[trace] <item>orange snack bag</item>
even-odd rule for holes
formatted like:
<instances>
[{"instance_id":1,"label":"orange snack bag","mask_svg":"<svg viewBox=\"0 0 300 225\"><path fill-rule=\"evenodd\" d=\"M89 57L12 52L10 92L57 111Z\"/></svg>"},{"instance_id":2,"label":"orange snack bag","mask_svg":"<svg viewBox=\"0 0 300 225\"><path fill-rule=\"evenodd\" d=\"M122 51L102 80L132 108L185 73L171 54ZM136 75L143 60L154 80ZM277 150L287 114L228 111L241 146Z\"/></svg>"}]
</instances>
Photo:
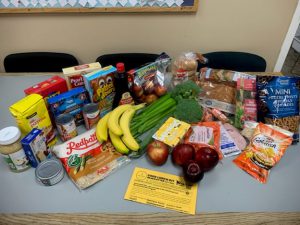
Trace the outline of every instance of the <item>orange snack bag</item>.
<instances>
[{"instance_id":1,"label":"orange snack bag","mask_svg":"<svg viewBox=\"0 0 300 225\"><path fill-rule=\"evenodd\" d=\"M237 166L244 170L256 179L262 183L266 183L270 172L270 169L277 164L285 152L288 147L292 142L292 138L286 134L281 132L275 128L272 128L260 122L256 127L251 140L249 144L241 154L236 158L233 161Z\"/></svg>"},{"instance_id":2,"label":"orange snack bag","mask_svg":"<svg viewBox=\"0 0 300 225\"><path fill-rule=\"evenodd\" d=\"M183 142L193 145L196 151L200 148L203 147L208 147L212 148L216 150L219 156L219 160L223 158L223 154L220 150L220 125L216 122L197 122L199 123L195 123L191 124L191 127L186 134Z\"/></svg>"}]
</instances>

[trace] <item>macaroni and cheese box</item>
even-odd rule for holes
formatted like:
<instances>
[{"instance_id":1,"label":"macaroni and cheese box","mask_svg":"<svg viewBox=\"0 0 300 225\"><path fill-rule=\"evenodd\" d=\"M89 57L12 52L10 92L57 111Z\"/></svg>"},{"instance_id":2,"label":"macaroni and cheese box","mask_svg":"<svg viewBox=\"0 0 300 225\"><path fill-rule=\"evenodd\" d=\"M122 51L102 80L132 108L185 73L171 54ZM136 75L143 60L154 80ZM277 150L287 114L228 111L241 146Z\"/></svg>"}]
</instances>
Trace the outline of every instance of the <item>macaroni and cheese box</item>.
<instances>
[{"instance_id":1,"label":"macaroni and cheese box","mask_svg":"<svg viewBox=\"0 0 300 225\"><path fill-rule=\"evenodd\" d=\"M112 110L112 106L114 97L115 96L114 77L116 72L116 68L112 66L107 66L97 71L84 75L84 80L85 86L89 94L90 98L91 101L99 104L100 114L101 118L102 117L107 113Z\"/></svg>"},{"instance_id":2,"label":"macaroni and cheese box","mask_svg":"<svg viewBox=\"0 0 300 225\"><path fill-rule=\"evenodd\" d=\"M85 88L83 87L79 87L71 90L62 94L56 96L48 99L48 103L50 107L52 113L55 118L61 114L66 113L70 113L75 118L75 122L77 126L81 124L83 124L84 121L82 112L82 108L84 104L89 103L89 99Z\"/></svg>"},{"instance_id":3,"label":"macaroni and cheese box","mask_svg":"<svg viewBox=\"0 0 300 225\"><path fill-rule=\"evenodd\" d=\"M63 70L63 73L67 82L69 90L74 88L84 86L84 84L83 75L101 69L101 66L99 62L94 62L96 63L85 64L77 66L65 68L61 69Z\"/></svg>"}]
</instances>

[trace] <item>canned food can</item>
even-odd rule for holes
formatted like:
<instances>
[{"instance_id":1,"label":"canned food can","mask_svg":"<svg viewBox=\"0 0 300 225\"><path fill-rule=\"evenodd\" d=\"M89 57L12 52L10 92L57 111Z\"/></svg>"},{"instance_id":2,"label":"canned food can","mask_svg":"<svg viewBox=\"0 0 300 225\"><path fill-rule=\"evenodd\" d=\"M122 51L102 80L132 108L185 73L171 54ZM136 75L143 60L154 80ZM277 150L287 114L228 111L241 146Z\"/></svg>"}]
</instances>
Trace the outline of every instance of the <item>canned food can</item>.
<instances>
[{"instance_id":1,"label":"canned food can","mask_svg":"<svg viewBox=\"0 0 300 225\"><path fill-rule=\"evenodd\" d=\"M56 184L62 180L64 176L64 170L62 164L59 160L53 158L47 159L39 164L36 169L35 172L36 180L46 186L51 186Z\"/></svg>"},{"instance_id":2,"label":"canned food can","mask_svg":"<svg viewBox=\"0 0 300 225\"><path fill-rule=\"evenodd\" d=\"M85 122L85 126L87 130L91 129L99 120L100 118L100 114L99 105L96 103L91 103L84 105L83 110L82 108L84 120Z\"/></svg>"},{"instance_id":3,"label":"canned food can","mask_svg":"<svg viewBox=\"0 0 300 225\"><path fill-rule=\"evenodd\" d=\"M62 114L57 117L56 118L56 125L62 141L66 141L78 135L74 117L70 114L69 113L65 114Z\"/></svg>"}]
</instances>

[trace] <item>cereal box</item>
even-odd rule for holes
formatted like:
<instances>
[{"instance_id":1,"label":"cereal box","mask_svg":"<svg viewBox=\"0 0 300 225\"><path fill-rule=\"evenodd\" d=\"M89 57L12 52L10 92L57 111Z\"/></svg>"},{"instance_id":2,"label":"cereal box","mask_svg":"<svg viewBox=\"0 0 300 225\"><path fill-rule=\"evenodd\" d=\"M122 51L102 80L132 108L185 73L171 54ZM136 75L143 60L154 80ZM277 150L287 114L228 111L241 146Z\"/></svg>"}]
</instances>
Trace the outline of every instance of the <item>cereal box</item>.
<instances>
[{"instance_id":1,"label":"cereal box","mask_svg":"<svg viewBox=\"0 0 300 225\"><path fill-rule=\"evenodd\" d=\"M83 75L97 70L101 69L101 66L99 62L94 62L96 63L85 64L77 66L65 68L63 68L63 73L66 79L68 86L69 90L74 88L84 86L84 84Z\"/></svg>"},{"instance_id":2,"label":"cereal box","mask_svg":"<svg viewBox=\"0 0 300 225\"><path fill-rule=\"evenodd\" d=\"M92 73L84 75L84 80L86 89L88 90L91 101L95 103L99 103L100 115L102 117L108 112L112 110L112 105L115 94L114 81L114 76L116 72L116 68L112 66L107 66L107 67Z\"/></svg>"},{"instance_id":3,"label":"cereal box","mask_svg":"<svg viewBox=\"0 0 300 225\"><path fill-rule=\"evenodd\" d=\"M85 88L83 87L79 87L71 90L62 94L56 96L48 99L48 103L50 107L52 113L55 118L60 115L64 113L70 113L75 118L75 122L77 126L81 124L83 124L84 120L82 112L82 108L84 104L89 103L89 99Z\"/></svg>"},{"instance_id":4,"label":"cereal box","mask_svg":"<svg viewBox=\"0 0 300 225\"><path fill-rule=\"evenodd\" d=\"M28 134L33 128L37 128L42 130L46 139L47 146L53 146L56 142L56 135L50 119L48 111L44 100L42 96L37 94L31 94L29 95L10 106L9 109L11 113L14 117L23 135Z\"/></svg>"}]
</instances>

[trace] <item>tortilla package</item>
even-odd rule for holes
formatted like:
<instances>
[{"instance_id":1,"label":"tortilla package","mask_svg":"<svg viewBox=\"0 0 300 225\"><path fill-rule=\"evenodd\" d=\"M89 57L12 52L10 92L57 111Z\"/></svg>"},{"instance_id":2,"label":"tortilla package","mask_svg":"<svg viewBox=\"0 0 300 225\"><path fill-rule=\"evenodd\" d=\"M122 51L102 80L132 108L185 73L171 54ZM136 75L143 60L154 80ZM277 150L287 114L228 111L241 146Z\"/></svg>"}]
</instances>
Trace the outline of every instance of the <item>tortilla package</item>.
<instances>
[{"instance_id":1,"label":"tortilla package","mask_svg":"<svg viewBox=\"0 0 300 225\"><path fill-rule=\"evenodd\" d=\"M238 157L233 160L233 161L237 166L245 171L256 179L262 183L266 183L270 172L270 169L276 165L284 154L289 145L292 143L292 139L289 135L267 125L260 122L256 127L249 145L246 148Z\"/></svg>"},{"instance_id":2,"label":"tortilla package","mask_svg":"<svg viewBox=\"0 0 300 225\"><path fill-rule=\"evenodd\" d=\"M54 147L53 151L55 154L61 161L66 171L73 182L80 190L87 188L101 180L123 165L129 163L130 159L126 156L124 156L115 150L114 146L109 141L105 142L98 142L96 137L95 128L94 128L86 132L69 140L62 144Z\"/></svg>"}]
</instances>

